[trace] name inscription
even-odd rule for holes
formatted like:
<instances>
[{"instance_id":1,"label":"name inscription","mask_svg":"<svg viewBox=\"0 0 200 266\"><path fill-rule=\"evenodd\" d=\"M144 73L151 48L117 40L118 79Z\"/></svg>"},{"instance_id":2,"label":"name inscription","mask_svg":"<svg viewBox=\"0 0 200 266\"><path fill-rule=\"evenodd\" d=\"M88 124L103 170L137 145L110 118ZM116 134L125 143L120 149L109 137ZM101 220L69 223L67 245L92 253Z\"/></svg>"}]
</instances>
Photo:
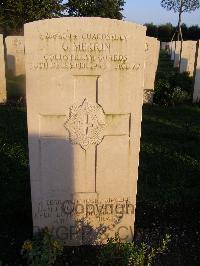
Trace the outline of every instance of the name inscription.
<instances>
[{"instance_id":1,"label":"name inscription","mask_svg":"<svg viewBox=\"0 0 200 266\"><path fill-rule=\"evenodd\" d=\"M45 53L41 55L41 58L35 62L31 62L29 65L31 70L65 69L72 70L78 69L79 70L121 70L125 71L129 70L136 71L140 68L140 64L136 62L131 62L128 57L127 50L129 36L121 34L99 33L86 33L78 34L67 31L63 33L60 32L52 33L47 32L39 36L41 43L41 51L49 51L49 53Z\"/></svg>"}]
</instances>

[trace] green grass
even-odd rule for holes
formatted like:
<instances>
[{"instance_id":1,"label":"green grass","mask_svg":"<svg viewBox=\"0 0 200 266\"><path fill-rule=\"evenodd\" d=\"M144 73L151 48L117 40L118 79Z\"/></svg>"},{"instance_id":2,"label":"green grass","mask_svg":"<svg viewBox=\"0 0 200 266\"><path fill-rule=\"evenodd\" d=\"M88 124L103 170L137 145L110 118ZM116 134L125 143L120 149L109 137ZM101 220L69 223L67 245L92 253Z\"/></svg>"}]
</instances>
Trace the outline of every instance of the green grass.
<instances>
[{"instance_id":1,"label":"green grass","mask_svg":"<svg viewBox=\"0 0 200 266\"><path fill-rule=\"evenodd\" d=\"M0 260L15 260L16 256L19 252L19 247L23 239L28 236L31 231L31 211L29 181L28 154L27 135L26 114L25 110L16 108L0 106L0 193L1 197L0 206Z\"/></svg>"},{"instance_id":2,"label":"green grass","mask_svg":"<svg viewBox=\"0 0 200 266\"><path fill-rule=\"evenodd\" d=\"M8 100L13 100L13 99L17 100L21 98L22 96L24 99L25 95L25 76L23 75L19 75L21 76L13 77L8 77L7 80L7 96Z\"/></svg>"},{"instance_id":3,"label":"green grass","mask_svg":"<svg viewBox=\"0 0 200 266\"><path fill-rule=\"evenodd\" d=\"M138 197L142 199L152 200L162 202L180 202L186 198L192 200L200 199L200 178L198 178L200 173L200 150L199 146L200 140L200 108L193 106L180 106L166 109L155 106L156 107L149 107L147 106L144 108L143 119L141 155L140 174L139 184L141 184L141 196Z\"/></svg>"},{"instance_id":4,"label":"green grass","mask_svg":"<svg viewBox=\"0 0 200 266\"><path fill-rule=\"evenodd\" d=\"M186 103L184 104L190 103L192 102L193 94L194 81L192 77L189 76L189 73L185 72L180 74L178 68L173 68L173 61L172 63L170 56L163 51L160 54L159 62L156 77L155 84L154 99L154 103L165 106L171 106Z\"/></svg>"},{"instance_id":5,"label":"green grass","mask_svg":"<svg viewBox=\"0 0 200 266\"><path fill-rule=\"evenodd\" d=\"M158 65L157 76L157 78L162 78L166 79L167 78L173 74L175 70L173 67L173 61L171 61L169 56L165 51L161 51L160 54Z\"/></svg>"},{"instance_id":6,"label":"green grass","mask_svg":"<svg viewBox=\"0 0 200 266\"><path fill-rule=\"evenodd\" d=\"M140 171L138 183L137 209L136 216L136 233L142 234L142 239L159 239L163 234L168 233L172 235L172 244L170 251L163 264L157 265L199 265L200 259L199 248L200 242L200 238L199 234L200 230L200 168L200 108L196 106L188 106L164 108L156 106L145 106L143 112L142 134L140 160Z\"/></svg>"}]
</instances>

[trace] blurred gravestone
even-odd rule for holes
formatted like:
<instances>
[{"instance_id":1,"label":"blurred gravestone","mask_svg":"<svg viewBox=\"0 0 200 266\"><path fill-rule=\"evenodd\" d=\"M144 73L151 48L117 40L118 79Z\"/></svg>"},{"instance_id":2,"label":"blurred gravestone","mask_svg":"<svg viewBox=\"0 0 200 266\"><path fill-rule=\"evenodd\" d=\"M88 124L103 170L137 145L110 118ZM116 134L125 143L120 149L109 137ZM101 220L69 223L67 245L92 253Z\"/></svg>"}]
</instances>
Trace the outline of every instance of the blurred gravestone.
<instances>
[{"instance_id":1,"label":"blurred gravestone","mask_svg":"<svg viewBox=\"0 0 200 266\"><path fill-rule=\"evenodd\" d=\"M166 46L166 50L169 56L170 54L171 56L171 50L172 46L171 48L172 43L171 42L167 42Z\"/></svg>"},{"instance_id":2,"label":"blurred gravestone","mask_svg":"<svg viewBox=\"0 0 200 266\"><path fill-rule=\"evenodd\" d=\"M193 102L200 102L200 44L198 40L198 42L196 56L195 77L194 89L193 98Z\"/></svg>"},{"instance_id":3,"label":"blurred gravestone","mask_svg":"<svg viewBox=\"0 0 200 266\"><path fill-rule=\"evenodd\" d=\"M4 50L3 35L0 34L0 103L5 103L6 101L6 87L5 70L5 65L4 54Z\"/></svg>"},{"instance_id":4,"label":"blurred gravestone","mask_svg":"<svg viewBox=\"0 0 200 266\"><path fill-rule=\"evenodd\" d=\"M146 37L146 41L145 60L145 69L144 88L144 103L153 103L154 84L155 80L156 73L158 64L159 55L160 45L159 41L155 38L150 37Z\"/></svg>"},{"instance_id":5,"label":"blurred gravestone","mask_svg":"<svg viewBox=\"0 0 200 266\"><path fill-rule=\"evenodd\" d=\"M175 41L172 41L171 46L171 60L174 61L175 57Z\"/></svg>"},{"instance_id":6,"label":"blurred gravestone","mask_svg":"<svg viewBox=\"0 0 200 266\"><path fill-rule=\"evenodd\" d=\"M15 76L24 75L25 73L24 51L24 37L22 36L7 36L5 40L6 45L7 63L7 70L8 76Z\"/></svg>"},{"instance_id":7,"label":"blurred gravestone","mask_svg":"<svg viewBox=\"0 0 200 266\"><path fill-rule=\"evenodd\" d=\"M192 76L193 76L194 70L195 60L196 48L197 42L195 41L184 41L182 47L181 61L180 66L180 71L181 73L185 72L189 72L189 75Z\"/></svg>"},{"instance_id":8,"label":"blurred gravestone","mask_svg":"<svg viewBox=\"0 0 200 266\"><path fill-rule=\"evenodd\" d=\"M176 41L175 55L174 58L174 67L177 67L175 68L179 67L180 60L181 46L181 41Z\"/></svg>"},{"instance_id":9,"label":"blurred gravestone","mask_svg":"<svg viewBox=\"0 0 200 266\"><path fill-rule=\"evenodd\" d=\"M160 48L163 50L166 50L167 42L161 42Z\"/></svg>"},{"instance_id":10,"label":"blurred gravestone","mask_svg":"<svg viewBox=\"0 0 200 266\"><path fill-rule=\"evenodd\" d=\"M161 50L165 50L168 54L170 53L171 45L171 43L169 42L161 42L161 47L160 45Z\"/></svg>"}]
</instances>

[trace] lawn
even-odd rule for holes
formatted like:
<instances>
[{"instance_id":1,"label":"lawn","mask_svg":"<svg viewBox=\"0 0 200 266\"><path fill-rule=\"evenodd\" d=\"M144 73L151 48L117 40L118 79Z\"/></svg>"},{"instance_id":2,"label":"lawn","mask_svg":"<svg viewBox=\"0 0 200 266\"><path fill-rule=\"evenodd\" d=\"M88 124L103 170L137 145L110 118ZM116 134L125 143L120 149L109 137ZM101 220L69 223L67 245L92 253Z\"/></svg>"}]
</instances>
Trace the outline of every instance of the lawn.
<instances>
[{"instance_id":1,"label":"lawn","mask_svg":"<svg viewBox=\"0 0 200 266\"><path fill-rule=\"evenodd\" d=\"M1 197L0 206L0 260L6 261L10 261L11 265L16 258L19 253L19 248L23 239L29 236L31 232L31 215L30 192L29 178L28 155L27 130L26 117L26 112L21 108L7 107L1 106L0 109L0 193Z\"/></svg>"},{"instance_id":2,"label":"lawn","mask_svg":"<svg viewBox=\"0 0 200 266\"><path fill-rule=\"evenodd\" d=\"M140 171L138 185L137 210L136 217L136 233L141 234L143 239L148 238L151 242L154 238L158 240L163 234L168 233L172 235L172 243L169 254L165 258L164 263L159 265L185 265L187 266L200 265L200 164L200 108L196 106L187 106L164 108L156 106L145 106L143 110L142 137L141 142L140 165Z\"/></svg>"}]
</instances>

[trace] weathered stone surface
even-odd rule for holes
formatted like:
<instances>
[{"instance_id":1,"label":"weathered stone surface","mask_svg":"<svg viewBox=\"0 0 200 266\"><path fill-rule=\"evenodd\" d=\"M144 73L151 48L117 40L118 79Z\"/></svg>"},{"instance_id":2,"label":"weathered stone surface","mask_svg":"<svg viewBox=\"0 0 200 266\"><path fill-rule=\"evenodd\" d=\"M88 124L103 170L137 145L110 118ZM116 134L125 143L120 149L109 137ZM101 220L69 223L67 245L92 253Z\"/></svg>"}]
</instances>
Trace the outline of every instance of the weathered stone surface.
<instances>
[{"instance_id":1,"label":"weathered stone surface","mask_svg":"<svg viewBox=\"0 0 200 266\"><path fill-rule=\"evenodd\" d=\"M33 22L25 25L25 37L27 89L28 124L33 220L34 229L47 226L53 228L55 234L65 241L66 245L97 244L118 232L121 239L131 241L133 236L139 156L142 108L145 46L145 27L130 23L110 19L92 18L63 18Z\"/></svg>"},{"instance_id":2,"label":"weathered stone surface","mask_svg":"<svg viewBox=\"0 0 200 266\"><path fill-rule=\"evenodd\" d=\"M181 73L185 72L189 72L190 76L193 76L194 72L195 57L196 51L197 42L195 41L184 41L183 44L182 49L181 60L180 67L180 71Z\"/></svg>"},{"instance_id":3,"label":"weathered stone surface","mask_svg":"<svg viewBox=\"0 0 200 266\"><path fill-rule=\"evenodd\" d=\"M0 103L2 103L6 102L6 86L5 69L5 65L4 54L4 50L3 35L0 34Z\"/></svg>"},{"instance_id":4,"label":"weathered stone surface","mask_svg":"<svg viewBox=\"0 0 200 266\"><path fill-rule=\"evenodd\" d=\"M193 101L194 103L199 102L200 102L200 44L198 41L198 45L197 47L198 49L196 55L197 59L196 57L196 62L195 77L194 90L193 97Z\"/></svg>"},{"instance_id":5,"label":"weathered stone surface","mask_svg":"<svg viewBox=\"0 0 200 266\"><path fill-rule=\"evenodd\" d=\"M7 70L9 75L14 76L23 75L25 74L24 49L24 37L22 36L7 36L5 40L6 45L7 61Z\"/></svg>"},{"instance_id":6,"label":"weathered stone surface","mask_svg":"<svg viewBox=\"0 0 200 266\"><path fill-rule=\"evenodd\" d=\"M174 67L179 67L180 60L181 46L181 41L176 41L175 53L174 60Z\"/></svg>"},{"instance_id":7,"label":"weathered stone surface","mask_svg":"<svg viewBox=\"0 0 200 266\"><path fill-rule=\"evenodd\" d=\"M152 103L153 101L154 85L155 79L158 63L160 46L160 42L155 38L150 37L146 37L146 41L145 60L145 69L144 88L144 103Z\"/></svg>"}]
</instances>

